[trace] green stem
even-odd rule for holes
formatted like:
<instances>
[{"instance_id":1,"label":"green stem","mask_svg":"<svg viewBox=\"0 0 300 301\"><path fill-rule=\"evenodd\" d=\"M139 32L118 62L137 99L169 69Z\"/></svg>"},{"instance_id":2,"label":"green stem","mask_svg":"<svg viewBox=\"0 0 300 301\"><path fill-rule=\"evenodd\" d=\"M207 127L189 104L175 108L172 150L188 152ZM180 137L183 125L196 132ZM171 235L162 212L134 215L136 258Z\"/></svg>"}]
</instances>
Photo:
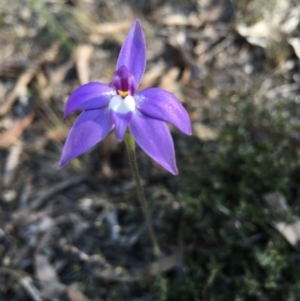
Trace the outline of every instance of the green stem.
<instances>
[{"instance_id":1,"label":"green stem","mask_svg":"<svg viewBox=\"0 0 300 301\"><path fill-rule=\"evenodd\" d=\"M141 184L141 182L137 164L136 160L135 147L135 141L131 134L130 133L126 133L125 138L125 142L129 158L130 165L131 169L136 185L138 196L139 201L147 224L150 235L152 241L154 253L157 258L159 258L161 253L159 245L157 241L155 233L150 219L147 201L146 200L143 188Z\"/></svg>"}]
</instances>

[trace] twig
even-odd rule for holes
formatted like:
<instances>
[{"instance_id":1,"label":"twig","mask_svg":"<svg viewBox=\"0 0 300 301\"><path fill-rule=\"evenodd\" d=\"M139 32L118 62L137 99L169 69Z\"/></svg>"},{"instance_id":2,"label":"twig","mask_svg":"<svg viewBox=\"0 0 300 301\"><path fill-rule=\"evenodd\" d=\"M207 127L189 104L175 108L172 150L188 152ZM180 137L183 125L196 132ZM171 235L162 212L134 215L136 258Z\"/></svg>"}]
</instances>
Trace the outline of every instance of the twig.
<instances>
[{"instance_id":1,"label":"twig","mask_svg":"<svg viewBox=\"0 0 300 301\"><path fill-rule=\"evenodd\" d=\"M78 175L80 176L75 176L68 179L60 183L59 183L52 187L42 195L33 200L29 206L29 210L36 209L41 206L47 199L61 191L66 189L72 186L76 185L80 183L86 179L86 175Z\"/></svg>"},{"instance_id":2,"label":"twig","mask_svg":"<svg viewBox=\"0 0 300 301\"><path fill-rule=\"evenodd\" d=\"M9 111L21 92L30 82L37 72L41 64L45 61L50 59L50 60L55 57L58 51L60 43L54 43L50 49L43 53L34 61L31 64L18 79L13 89L10 93L7 98L4 102L0 107L0 116L4 115Z\"/></svg>"},{"instance_id":3,"label":"twig","mask_svg":"<svg viewBox=\"0 0 300 301\"><path fill-rule=\"evenodd\" d=\"M104 268L96 268L93 272L94 276L106 281L110 281L120 283L126 283L128 284L133 283L137 283L143 281L149 277L153 277L161 274L171 270L176 267L177 263L177 255L174 254L160 259L139 270L135 273L126 272L121 270L118 268L107 270L102 269Z\"/></svg>"},{"instance_id":4,"label":"twig","mask_svg":"<svg viewBox=\"0 0 300 301\"><path fill-rule=\"evenodd\" d=\"M38 290L37 289L33 284L33 280L32 279L28 274L22 275L22 273L8 268L0 267L0 273L5 274L3 273L9 274L17 280L18 282L27 293L33 301L43 301Z\"/></svg>"}]
</instances>

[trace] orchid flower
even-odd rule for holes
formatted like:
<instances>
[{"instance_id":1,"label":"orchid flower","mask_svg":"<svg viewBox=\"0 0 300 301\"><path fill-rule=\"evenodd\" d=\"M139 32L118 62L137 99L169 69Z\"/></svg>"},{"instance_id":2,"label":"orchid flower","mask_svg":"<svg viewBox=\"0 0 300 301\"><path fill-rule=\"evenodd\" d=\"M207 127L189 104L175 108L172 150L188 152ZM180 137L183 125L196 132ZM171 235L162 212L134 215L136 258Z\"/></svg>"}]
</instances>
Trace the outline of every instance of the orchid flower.
<instances>
[{"instance_id":1,"label":"orchid flower","mask_svg":"<svg viewBox=\"0 0 300 301\"><path fill-rule=\"evenodd\" d=\"M174 147L172 138L166 122L171 124L187 135L191 135L191 125L188 113L177 98L167 91L157 88L150 88L137 92L138 87L145 70L146 62L146 44L140 21L137 19L132 26L120 51L115 72L109 85L98 82L92 82L82 85L72 93L66 103L64 117L77 110L83 111L78 117L70 131L65 143L59 165L63 166L73 159L86 151L102 140L114 127L117 141L124 141L125 132L129 131L137 143L149 156L172 174L178 174L176 163Z\"/></svg>"}]
</instances>

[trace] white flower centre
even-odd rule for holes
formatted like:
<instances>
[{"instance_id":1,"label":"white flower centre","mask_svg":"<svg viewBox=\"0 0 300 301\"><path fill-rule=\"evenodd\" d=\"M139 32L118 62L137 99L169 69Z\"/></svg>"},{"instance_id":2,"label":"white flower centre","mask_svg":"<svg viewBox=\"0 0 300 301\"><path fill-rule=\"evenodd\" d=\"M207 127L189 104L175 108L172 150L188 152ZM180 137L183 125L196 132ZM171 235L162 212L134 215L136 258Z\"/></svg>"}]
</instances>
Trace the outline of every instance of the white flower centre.
<instances>
[{"instance_id":1,"label":"white flower centre","mask_svg":"<svg viewBox=\"0 0 300 301\"><path fill-rule=\"evenodd\" d=\"M109 109L111 109L117 113L124 114L128 113L129 112L133 112L135 109L135 101L133 97L129 95L124 98L123 99L120 95L116 95L112 97L109 103Z\"/></svg>"}]
</instances>

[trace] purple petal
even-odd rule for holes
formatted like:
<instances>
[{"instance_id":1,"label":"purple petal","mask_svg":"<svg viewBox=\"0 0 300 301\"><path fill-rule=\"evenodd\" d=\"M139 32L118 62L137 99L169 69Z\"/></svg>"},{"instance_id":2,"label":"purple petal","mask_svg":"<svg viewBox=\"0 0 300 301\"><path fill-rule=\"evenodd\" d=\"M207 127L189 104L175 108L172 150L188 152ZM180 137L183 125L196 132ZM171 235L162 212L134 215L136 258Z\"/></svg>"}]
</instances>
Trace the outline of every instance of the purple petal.
<instances>
[{"instance_id":1,"label":"purple petal","mask_svg":"<svg viewBox=\"0 0 300 301\"><path fill-rule=\"evenodd\" d=\"M121 114L111 110L111 115L113 122L115 126L115 131L117 139L120 142L124 140L124 136L127 128L132 116L133 112L129 112L125 114Z\"/></svg>"},{"instance_id":2,"label":"purple petal","mask_svg":"<svg viewBox=\"0 0 300 301\"><path fill-rule=\"evenodd\" d=\"M78 117L70 131L64 146L59 164L59 166L63 166L68 163L71 159L75 158L89 149L99 142L109 133L113 126L111 120L109 113L107 109L102 109L98 110L85 111Z\"/></svg>"},{"instance_id":3,"label":"purple petal","mask_svg":"<svg viewBox=\"0 0 300 301\"><path fill-rule=\"evenodd\" d=\"M133 114L129 127L134 138L140 147L154 160L174 175L178 174L177 166L176 165L175 154L173 142L170 132L166 124L162 121L150 118L141 114Z\"/></svg>"},{"instance_id":4,"label":"purple petal","mask_svg":"<svg viewBox=\"0 0 300 301\"><path fill-rule=\"evenodd\" d=\"M130 70L135 79L136 88L137 88L144 73L146 64L146 47L145 40L143 32L140 21L136 19L129 32L124 42L119 55L117 65L117 69L124 65Z\"/></svg>"},{"instance_id":5,"label":"purple petal","mask_svg":"<svg viewBox=\"0 0 300 301\"><path fill-rule=\"evenodd\" d=\"M189 116L187 112L179 100L175 96L168 92L164 90L157 88L151 88L138 92L134 97L137 103L136 108L145 115L157 119L170 123L176 127L185 134L190 135L192 134L191 126L191 122Z\"/></svg>"},{"instance_id":6,"label":"purple petal","mask_svg":"<svg viewBox=\"0 0 300 301\"><path fill-rule=\"evenodd\" d=\"M99 109L104 107L108 105L110 99L115 93L113 88L105 84L97 82L92 82L83 85L76 89L70 96L67 102L65 107L64 118L65 118L71 113L77 110L88 110Z\"/></svg>"}]
</instances>

